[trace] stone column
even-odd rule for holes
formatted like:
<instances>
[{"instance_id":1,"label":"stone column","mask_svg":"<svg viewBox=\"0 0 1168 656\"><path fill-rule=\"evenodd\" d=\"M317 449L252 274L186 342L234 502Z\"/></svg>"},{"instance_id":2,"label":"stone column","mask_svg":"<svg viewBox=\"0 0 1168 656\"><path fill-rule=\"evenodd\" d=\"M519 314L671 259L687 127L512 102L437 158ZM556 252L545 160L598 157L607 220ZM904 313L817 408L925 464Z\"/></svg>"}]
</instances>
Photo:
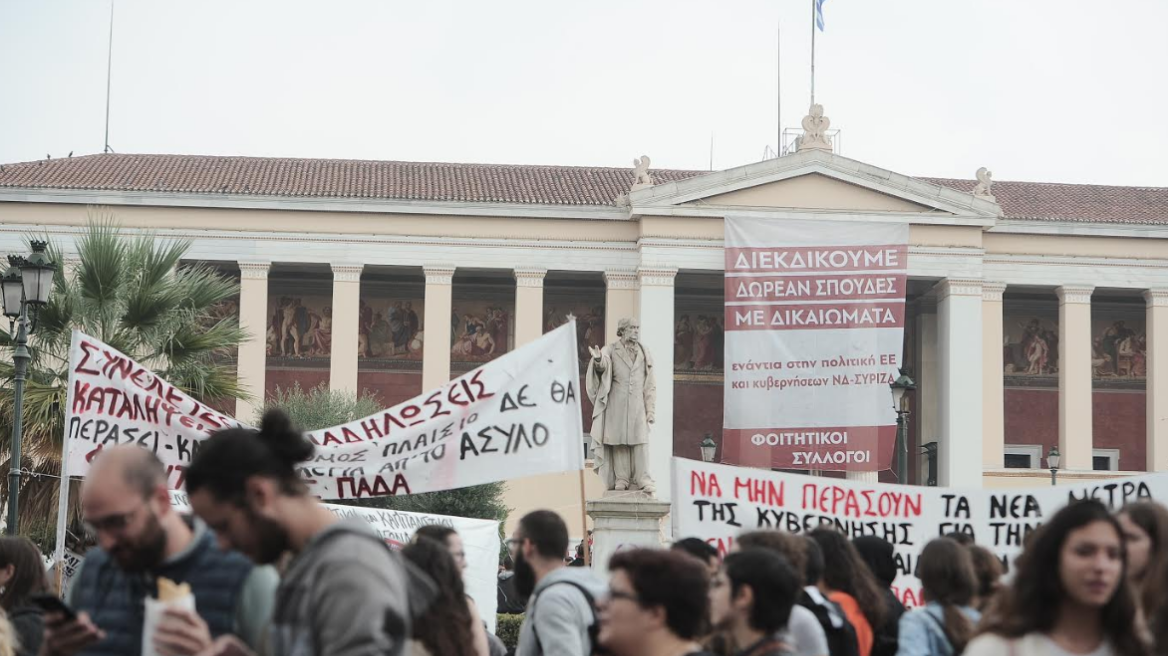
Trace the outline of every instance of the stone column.
<instances>
[{"instance_id":1,"label":"stone column","mask_svg":"<svg viewBox=\"0 0 1168 656\"><path fill-rule=\"evenodd\" d=\"M268 313L268 276L270 268L270 262L241 262L239 264L241 278L239 304L239 325L246 335L238 350L237 363L237 374L239 382L254 398L250 401L237 399L235 416L243 422L251 424L264 401L266 381L266 336Z\"/></svg>"},{"instance_id":2,"label":"stone column","mask_svg":"<svg viewBox=\"0 0 1168 656\"><path fill-rule=\"evenodd\" d=\"M547 271L541 268L530 268L520 269L516 268L514 272L516 280L515 329L515 346L519 347L533 341L543 334L543 284Z\"/></svg>"},{"instance_id":3,"label":"stone column","mask_svg":"<svg viewBox=\"0 0 1168 656\"><path fill-rule=\"evenodd\" d=\"M618 322L621 318L637 316L638 302L638 276L635 270L614 269L603 272L606 284L605 333L605 344L611 343L617 339L616 333Z\"/></svg>"},{"instance_id":4,"label":"stone column","mask_svg":"<svg viewBox=\"0 0 1168 656\"><path fill-rule=\"evenodd\" d=\"M911 408L910 421L917 425L918 448L911 452L909 462L914 465L909 469L916 472L918 484L924 485L927 481L928 464L926 458L922 456L921 445L939 439L940 431L939 345L937 303L936 298L926 297L918 302L917 328L918 358L914 379L917 386L915 406Z\"/></svg>"},{"instance_id":5,"label":"stone column","mask_svg":"<svg viewBox=\"0 0 1168 656\"><path fill-rule=\"evenodd\" d=\"M424 302L423 376L422 385L424 391L439 387L450 380L451 366L451 341L452 281L455 267L446 265L426 265L424 269L426 282Z\"/></svg>"},{"instance_id":6,"label":"stone column","mask_svg":"<svg viewBox=\"0 0 1168 656\"><path fill-rule=\"evenodd\" d=\"M982 459L984 468L1004 468L1004 368L1003 353L1004 331L1003 296L1006 287L1004 283L988 282L983 285L983 329L983 433L984 437Z\"/></svg>"},{"instance_id":7,"label":"stone column","mask_svg":"<svg viewBox=\"0 0 1168 656\"><path fill-rule=\"evenodd\" d=\"M332 340L330 356L330 390L358 393L358 358L360 298L360 282L363 264L332 264L332 270L334 275L332 301Z\"/></svg>"},{"instance_id":8,"label":"stone column","mask_svg":"<svg viewBox=\"0 0 1168 656\"><path fill-rule=\"evenodd\" d=\"M1056 289L1059 305L1059 445L1062 469L1085 471L1093 471L1092 446L1092 425L1091 298L1093 286L1064 286Z\"/></svg>"},{"instance_id":9,"label":"stone column","mask_svg":"<svg viewBox=\"0 0 1168 656\"><path fill-rule=\"evenodd\" d=\"M677 269L670 267L643 267L638 270L640 290L639 305L642 342L654 359L656 394L655 423L650 432L649 455L649 471L657 485L656 498L667 502L671 497L670 482L670 465L673 454L674 368L673 360L675 289L674 285ZM614 327L621 317L615 316L610 319Z\"/></svg>"},{"instance_id":10,"label":"stone column","mask_svg":"<svg viewBox=\"0 0 1168 656\"><path fill-rule=\"evenodd\" d=\"M1168 471L1168 290L1146 290L1143 295L1146 302L1147 371L1146 394L1147 439L1146 469L1151 472Z\"/></svg>"},{"instance_id":11,"label":"stone column","mask_svg":"<svg viewBox=\"0 0 1168 656\"><path fill-rule=\"evenodd\" d=\"M938 466L938 486L979 488L982 483L982 375L982 280L947 279L938 284L938 299L940 411Z\"/></svg>"}]
</instances>

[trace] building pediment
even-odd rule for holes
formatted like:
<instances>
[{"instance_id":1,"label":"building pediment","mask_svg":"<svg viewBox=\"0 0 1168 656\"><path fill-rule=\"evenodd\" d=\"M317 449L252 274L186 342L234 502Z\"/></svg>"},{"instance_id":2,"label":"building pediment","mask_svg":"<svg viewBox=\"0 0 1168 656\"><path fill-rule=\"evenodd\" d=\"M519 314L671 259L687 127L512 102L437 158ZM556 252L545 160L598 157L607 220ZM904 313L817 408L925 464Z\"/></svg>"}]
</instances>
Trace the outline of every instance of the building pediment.
<instances>
[{"instance_id":1,"label":"building pediment","mask_svg":"<svg viewBox=\"0 0 1168 656\"><path fill-rule=\"evenodd\" d=\"M822 214L885 216L915 223L940 223L991 226L1002 212L995 202L934 183L913 178L823 151L805 151L796 154L641 189L628 194L632 215L723 216L728 213L769 215Z\"/></svg>"}]
</instances>

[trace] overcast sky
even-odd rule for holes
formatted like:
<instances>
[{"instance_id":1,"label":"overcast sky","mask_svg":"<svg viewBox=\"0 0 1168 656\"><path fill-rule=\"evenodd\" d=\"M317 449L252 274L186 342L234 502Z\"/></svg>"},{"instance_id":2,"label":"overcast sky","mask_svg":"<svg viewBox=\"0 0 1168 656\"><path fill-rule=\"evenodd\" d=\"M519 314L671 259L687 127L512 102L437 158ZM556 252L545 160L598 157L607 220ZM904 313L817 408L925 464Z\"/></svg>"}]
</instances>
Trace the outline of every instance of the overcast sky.
<instances>
[{"instance_id":1,"label":"overcast sky","mask_svg":"<svg viewBox=\"0 0 1168 656\"><path fill-rule=\"evenodd\" d=\"M781 23L782 123L795 128L809 106L811 0L464 0L196 1L115 0L110 144L125 152L628 166L635 155L648 154L655 168L708 168L713 134L713 165L720 170L758 160L776 140L776 23ZM826 31L817 36L816 97L841 133L843 155L910 175L971 178L976 167L988 166L997 179L1168 186L1168 0L827 0ZM0 163L100 152L103 145L109 0L0 0Z\"/></svg>"}]
</instances>

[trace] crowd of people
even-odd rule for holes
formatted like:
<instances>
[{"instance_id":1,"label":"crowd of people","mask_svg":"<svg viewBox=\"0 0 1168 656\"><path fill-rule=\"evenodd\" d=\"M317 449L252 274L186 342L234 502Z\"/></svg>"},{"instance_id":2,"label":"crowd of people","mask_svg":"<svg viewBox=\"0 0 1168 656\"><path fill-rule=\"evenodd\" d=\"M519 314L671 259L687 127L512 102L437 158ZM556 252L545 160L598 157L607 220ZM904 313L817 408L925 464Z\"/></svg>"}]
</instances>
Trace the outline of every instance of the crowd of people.
<instances>
[{"instance_id":1,"label":"crowd of people","mask_svg":"<svg viewBox=\"0 0 1168 656\"><path fill-rule=\"evenodd\" d=\"M524 613L517 644L510 649L488 631L462 580L467 556L460 536L448 527L423 526L399 553L359 519L340 519L320 504L297 474L297 466L312 457L313 447L280 411L271 411L258 429L233 428L218 432L204 442L186 473L192 516L181 515L170 505L165 468L151 452L132 446L107 449L96 458L81 491L81 511L98 544L87 553L64 596L65 607L43 603L51 590L37 546L25 538L0 538L0 656L96 654L350 656L385 654L409 656L583 656L600 653L616 656L1067 656L1140 656L1168 653L1168 544L1168 510L1153 502L1138 502L1113 513L1098 501L1076 501L1056 513L1031 535L1007 576L997 556L959 532L929 541L914 561L924 605L905 610L893 586L900 566L891 544L873 535L851 539L829 526L801 534L764 530L741 533L727 555L698 538L681 539L668 549L626 548L611 556L604 574L572 563L567 525L551 510L524 515L507 543L510 571L500 579L501 609ZM183 588L187 603L154 601L173 583Z\"/></svg>"}]
</instances>

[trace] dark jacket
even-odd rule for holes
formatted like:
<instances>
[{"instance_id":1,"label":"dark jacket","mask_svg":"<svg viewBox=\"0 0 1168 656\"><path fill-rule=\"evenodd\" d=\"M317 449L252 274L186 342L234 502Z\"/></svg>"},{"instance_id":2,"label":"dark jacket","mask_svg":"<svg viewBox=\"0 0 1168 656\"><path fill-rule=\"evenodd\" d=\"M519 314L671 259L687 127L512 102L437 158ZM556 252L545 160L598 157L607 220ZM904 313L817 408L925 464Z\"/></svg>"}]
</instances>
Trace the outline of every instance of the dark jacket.
<instances>
[{"instance_id":1,"label":"dark jacket","mask_svg":"<svg viewBox=\"0 0 1168 656\"><path fill-rule=\"evenodd\" d=\"M200 523L196 523L194 540L183 552L170 558L151 572L128 574L101 548L93 548L87 553L68 595L68 604L76 610L87 612L97 626L106 632L106 638L80 653L88 656L137 654L142 652L141 643L145 613L145 597L157 595L157 578L166 577L178 583L187 582L195 596L198 613L208 624L212 637L234 632L237 606L244 585L255 566L239 552L219 550L215 536Z\"/></svg>"},{"instance_id":2,"label":"dark jacket","mask_svg":"<svg viewBox=\"0 0 1168 656\"><path fill-rule=\"evenodd\" d=\"M39 651L43 637L43 614L40 609L32 606L20 606L8 612L8 618L13 627L19 643L18 656L35 656Z\"/></svg>"},{"instance_id":3,"label":"dark jacket","mask_svg":"<svg viewBox=\"0 0 1168 656\"><path fill-rule=\"evenodd\" d=\"M884 588L882 591L885 604L885 623L874 630L874 643L871 656L895 656L898 650L899 621L906 609L890 588Z\"/></svg>"}]
</instances>

